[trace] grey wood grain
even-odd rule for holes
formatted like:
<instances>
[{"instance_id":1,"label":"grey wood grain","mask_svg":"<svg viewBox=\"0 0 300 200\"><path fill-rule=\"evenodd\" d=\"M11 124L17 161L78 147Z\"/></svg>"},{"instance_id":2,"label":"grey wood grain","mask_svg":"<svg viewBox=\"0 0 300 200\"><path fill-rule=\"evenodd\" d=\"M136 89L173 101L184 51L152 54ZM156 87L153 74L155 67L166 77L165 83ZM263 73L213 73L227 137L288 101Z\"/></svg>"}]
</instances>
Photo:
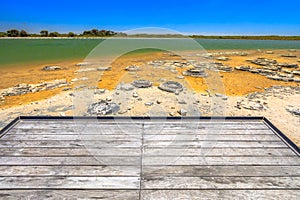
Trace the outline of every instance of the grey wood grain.
<instances>
[{"instance_id":1,"label":"grey wood grain","mask_svg":"<svg viewBox=\"0 0 300 200\"><path fill-rule=\"evenodd\" d=\"M78 190L74 189L70 190L48 190L50 189L43 190L39 190L33 189L31 190L0 190L0 197L7 200L24 199L24 196L26 199L43 200L58 200L62 199L66 200L83 199L93 199L114 200L139 200L139 190L116 190L118 189L110 190Z\"/></svg>"},{"instance_id":2,"label":"grey wood grain","mask_svg":"<svg viewBox=\"0 0 300 200\"><path fill-rule=\"evenodd\" d=\"M198 200L209 199L223 199L227 200L238 199L244 200L253 199L261 199L284 200L299 200L300 191L298 190L258 190L237 190L231 189L233 190L143 190L141 199L145 200L162 199L183 200L182 199Z\"/></svg>"}]
</instances>

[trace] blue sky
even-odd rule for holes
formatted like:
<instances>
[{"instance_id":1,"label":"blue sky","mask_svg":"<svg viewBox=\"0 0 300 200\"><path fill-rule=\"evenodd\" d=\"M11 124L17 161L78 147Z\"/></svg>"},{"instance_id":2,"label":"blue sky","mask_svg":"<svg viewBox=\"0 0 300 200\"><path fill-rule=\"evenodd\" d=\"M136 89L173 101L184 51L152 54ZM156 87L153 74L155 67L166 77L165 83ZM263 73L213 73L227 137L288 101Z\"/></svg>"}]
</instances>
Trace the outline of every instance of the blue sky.
<instances>
[{"instance_id":1,"label":"blue sky","mask_svg":"<svg viewBox=\"0 0 300 200\"><path fill-rule=\"evenodd\" d=\"M111 0L99 1L101 0L77 1L62 0L38 1L27 0L25 1L5 1L1 2L0 13L0 31L5 31L12 28L23 29L29 32L39 32L42 28L51 31L65 32L72 31L78 33L92 28L103 29L109 29L117 31L125 31L130 29L146 27L156 27L172 29L185 34L224 35L267 35L271 34L280 35L300 35L300 16L299 12L300 4L300 0L238 0L234 1L230 0L175 0L171 1L157 0L127 0L120 1L116 0L110 1Z\"/></svg>"}]
</instances>

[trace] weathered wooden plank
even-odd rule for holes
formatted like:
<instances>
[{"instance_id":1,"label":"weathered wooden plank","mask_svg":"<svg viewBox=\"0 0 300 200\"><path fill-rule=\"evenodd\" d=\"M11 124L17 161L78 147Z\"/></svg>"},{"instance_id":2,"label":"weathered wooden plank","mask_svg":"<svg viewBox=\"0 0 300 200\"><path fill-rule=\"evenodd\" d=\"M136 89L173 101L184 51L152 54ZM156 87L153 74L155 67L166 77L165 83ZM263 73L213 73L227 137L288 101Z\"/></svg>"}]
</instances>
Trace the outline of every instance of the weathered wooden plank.
<instances>
[{"instance_id":1,"label":"weathered wooden plank","mask_svg":"<svg viewBox=\"0 0 300 200\"><path fill-rule=\"evenodd\" d=\"M17 148L0 148L0 156L54 156L91 156L95 155L100 156L129 156L127 155L136 156L140 156L141 152L141 148L112 148L114 147L108 148L97 148L93 149L93 148L89 149L85 148L38 148L40 147L32 148L25 148L19 147Z\"/></svg>"},{"instance_id":2,"label":"weathered wooden plank","mask_svg":"<svg viewBox=\"0 0 300 200\"><path fill-rule=\"evenodd\" d=\"M298 157L242 157L244 156L236 157L210 157L206 156L200 157L188 157L184 156L172 157L167 157L144 156L143 159L143 165L164 165L162 166L171 165L300 165L300 161Z\"/></svg>"},{"instance_id":3,"label":"weathered wooden plank","mask_svg":"<svg viewBox=\"0 0 300 200\"><path fill-rule=\"evenodd\" d=\"M79 131L71 128L61 129L26 129L20 128L22 129L15 128L17 129L12 128L7 134L14 135L79 135L83 134L90 135L100 135L98 134L105 135L123 135L121 134L128 135L141 135L142 131L142 129L139 131L136 130L132 131L125 130L121 130L115 129L117 130L111 130L107 129L103 131L91 131L87 130L85 131L81 130Z\"/></svg>"},{"instance_id":4,"label":"weathered wooden plank","mask_svg":"<svg viewBox=\"0 0 300 200\"><path fill-rule=\"evenodd\" d=\"M288 156L296 156L296 154L288 148L210 148L192 148L182 148L178 149L174 148L144 148L144 155L149 156L214 156L265 156L269 157ZM0 156L65 156L94 156L92 155L101 156L114 156L112 155L126 156L130 155L134 156L138 156L142 153L140 148L120 148L116 147L104 148L92 148L88 149L84 148L39 148L41 147L29 148L16 147L14 148L0 148Z\"/></svg>"},{"instance_id":5,"label":"weathered wooden plank","mask_svg":"<svg viewBox=\"0 0 300 200\"><path fill-rule=\"evenodd\" d=\"M165 166L166 165L300 165L299 159L294 157L276 157L272 158L268 157L183 157L185 156L177 157L156 157L144 156L143 161L143 165ZM140 157L135 157L131 156L125 157L115 156L103 157L97 156L96 158L92 157L0 157L0 165L140 165Z\"/></svg>"},{"instance_id":6,"label":"weathered wooden plank","mask_svg":"<svg viewBox=\"0 0 300 200\"><path fill-rule=\"evenodd\" d=\"M243 177L250 176L285 176L300 177L300 166L258 166L241 166L237 165L235 166L143 166L143 176L148 177L155 177L159 176L172 177L186 177L193 176L191 177L206 176L216 177L221 176L239 176Z\"/></svg>"},{"instance_id":7,"label":"weathered wooden plank","mask_svg":"<svg viewBox=\"0 0 300 200\"><path fill-rule=\"evenodd\" d=\"M275 134L269 129L251 130L252 129L242 130L224 130L204 129L188 129L184 130L170 129L160 129L154 130L153 128L152 132L151 132L146 129L144 132L145 135L182 135L180 134L187 135L191 135L189 134L195 135L199 135L203 134L208 135L225 135L229 134L242 135L253 134L257 135L259 134L263 135L268 134Z\"/></svg>"},{"instance_id":8,"label":"weathered wooden plank","mask_svg":"<svg viewBox=\"0 0 300 200\"><path fill-rule=\"evenodd\" d=\"M208 130L206 129L215 130L264 130L269 128L267 126L263 124L253 125L231 125L225 124L221 125L207 124L209 125L195 126L166 126L162 125L146 126L145 124L144 129L150 132L153 130L161 129L170 130L182 130L186 129L193 130Z\"/></svg>"},{"instance_id":9,"label":"weathered wooden plank","mask_svg":"<svg viewBox=\"0 0 300 200\"><path fill-rule=\"evenodd\" d=\"M0 165L75 165L73 166L80 165L129 165L136 166L140 165L140 157L129 156L127 157L113 156L105 157L96 156L92 157L0 157Z\"/></svg>"},{"instance_id":10,"label":"weathered wooden plank","mask_svg":"<svg viewBox=\"0 0 300 200\"><path fill-rule=\"evenodd\" d=\"M57 121L57 123L46 124L42 123L21 123L17 124L14 128L32 129L37 128L42 128L47 129L47 128L51 129L68 128L76 128L81 129L81 128L85 129L92 128L97 128L116 129L127 129L134 130L135 128L139 129L143 128L141 124L136 125L134 124L113 124L93 123L83 123L85 124L72 123L68 124L60 123L60 121Z\"/></svg>"},{"instance_id":11,"label":"weathered wooden plank","mask_svg":"<svg viewBox=\"0 0 300 200\"><path fill-rule=\"evenodd\" d=\"M261 134L255 135L257 134L250 134L246 135L238 134L240 135L232 134L226 134L206 135L201 135L183 134L179 134L177 135L146 135L144 136L144 140L145 142L150 141L148 142L155 141L162 141L187 140L206 140L211 138L215 138L219 141L223 141L230 140L230 141L234 140L241 141L245 140L272 141L280 141L280 139L274 134L261 135Z\"/></svg>"},{"instance_id":12,"label":"weathered wooden plank","mask_svg":"<svg viewBox=\"0 0 300 200\"><path fill-rule=\"evenodd\" d=\"M162 135L219 135L275 135L271 130L220 130L222 131L216 130L172 130L158 129L151 132L147 131L143 132L141 128L140 131L135 130L131 131L128 129L121 130L119 129L111 130L113 129L106 129L98 131L89 131L88 129L85 131L81 130L79 131L72 128L58 129L40 129L36 128L34 129L12 128L8 134L13 135L29 135L27 134L34 135L70 135L79 134L96 135L100 134L105 135L119 135L123 134L130 135L141 135L142 131L145 136Z\"/></svg>"},{"instance_id":13,"label":"weathered wooden plank","mask_svg":"<svg viewBox=\"0 0 300 200\"><path fill-rule=\"evenodd\" d=\"M0 177L0 189L9 189L11 188L16 189L28 189L32 188L47 189L139 189L139 177Z\"/></svg>"},{"instance_id":14,"label":"weathered wooden plank","mask_svg":"<svg viewBox=\"0 0 300 200\"><path fill-rule=\"evenodd\" d=\"M249 147L256 148L261 147L265 148L272 147L286 147L288 146L281 141L270 142L260 141L220 141L213 139L215 138L210 138L213 140L207 141L190 141L192 142L184 141L160 141L144 143L146 147L150 147L171 148L191 148L198 147L196 148L207 147L212 147L225 148L232 147L230 148Z\"/></svg>"},{"instance_id":15,"label":"weathered wooden plank","mask_svg":"<svg viewBox=\"0 0 300 200\"><path fill-rule=\"evenodd\" d=\"M102 124L110 125L110 124L114 125L118 124L127 125L139 125L143 124L147 126L151 126L159 124L170 125L168 126L180 125L187 126L187 124L190 125L197 125L202 124L200 125L213 124L230 124L228 125L237 124L247 124L254 125L259 124L263 124L265 123L261 120L236 120L232 119L224 120L218 120L214 119L210 120L197 119L193 120L185 120L187 119L175 120L170 119L164 120L163 118L158 120L137 120L129 118L125 119L116 119L118 118L110 119L98 119L94 118L86 119L81 119L76 118L72 119L31 119L20 120L20 123L27 124L57 124L58 122L62 124Z\"/></svg>"},{"instance_id":16,"label":"weathered wooden plank","mask_svg":"<svg viewBox=\"0 0 300 200\"><path fill-rule=\"evenodd\" d=\"M96 176L94 177L103 176L119 176L119 177L123 176L127 177L128 176L135 176L140 177L140 166L108 166L104 165L100 166L71 166L55 165L53 166L0 166L0 177L7 176Z\"/></svg>"},{"instance_id":17,"label":"weathered wooden plank","mask_svg":"<svg viewBox=\"0 0 300 200\"><path fill-rule=\"evenodd\" d=\"M30 135L32 134L24 135L15 135L7 134L2 137L3 140L104 140L108 141L111 140L116 141L118 140L123 141L121 140L137 141L141 140L141 136L137 135L117 134L119 135L104 135L100 133L98 134L92 134L94 135L85 134L64 135L58 134L60 135Z\"/></svg>"},{"instance_id":18,"label":"weathered wooden plank","mask_svg":"<svg viewBox=\"0 0 300 200\"><path fill-rule=\"evenodd\" d=\"M42 140L44 141L38 140L26 140L21 141L17 140L0 140L0 147L50 147L54 148L55 147L60 148L58 147L68 148L72 147L76 148L84 148L82 147L91 148L97 148L122 147L140 147L142 142L138 141L105 141L92 141L72 140L74 141L69 140L65 141L61 140Z\"/></svg>"},{"instance_id":19,"label":"weathered wooden plank","mask_svg":"<svg viewBox=\"0 0 300 200\"><path fill-rule=\"evenodd\" d=\"M233 189L231 188L238 189L295 189L300 187L300 177L165 177L149 177L148 180L146 176L142 181L142 188L145 189Z\"/></svg>"},{"instance_id":20,"label":"weathered wooden plank","mask_svg":"<svg viewBox=\"0 0 300 200\"><path fill-rule=\"evenodd\" d=\"M284 200L299 200L300 190L277 190L279 189L273 190L244 190L236 190L232 189L230 190L142 190L141 196L143 200L164 199L180 200L185 199L195 200L212 199L223 199L221 200L242 199L244 200L249 199L261 199Z\"/></svg>"},{"instance_id":21,"label":"weathered wooden plank","mask_svg":"<svg viewBox=\"0 0 300 200\"><path fill-rule=\"evenodd\" d=\"M0 197L7 200L24 199L25 196L27 200L28 199L43 200L43 199L52 200L62 199L66 200L83 199L92 199L115 200L139 200L139 190L83 190L78 190L74 189L70 190L51 190L47 189L45 190L0 190Z\"/></svg>"},{"instance_id":22,"label":"weathered wooden plank","mask_svg":"<svg viewBox=\"0 0 300 200\"><path fill-rule=\"evenodd\" d=\"M98 134L105 135L122 135L120 134L129 135L141 135L142 131L142 129L138 130L138 129L131 130L125 129L124 130L118 129L109 129L89 130L90 129L83 130L77 130L73 128L52 129L41 129L37 128L33 129L13 128L6 134L13 135L83 135L81 134L90 135L100 135Z\"/></svg>"},{"instance_id":23,"label":"weathered wooden plank","mask_svg":"<svg viewBox=\"0 0 300 200\"><path fill-rule=\"evenodd\" d=\"M258 130L263 129L269 129L266 125L262 123L256 124L250 124L244 123L238 124L232 123L234 124L225 123L221 124L217 123L201 124L194 124L190 123L178 124L174 124L154 123L156 124L146 125L143 127L147 130L160 129L178 130L189 129L191 130L204 129L230 130L239 129L245 130L246 129ZM20 123L15 126L15 128L31 129L38 128L50 129L69 128L92 128L94 127L99 128L103 127L106 128L112 128L127 129L134 130L134 128L142 128L142 124L121 124L115 123L117 124L110 123L112 124L94 123L84 123L80 124L75 122L66 124L57 121L57 123L52 123L48 124L36 122L37 123Z\"/></svg>"},{"instance_id":24,"label":"weathered wooden plank","mask_svg":"<svg viewBox=\"0 0 300 200\"><path fill-rule=\"evenodd\" d=\"M155 141L163 141L186 140L206 140L211 138L215 138L219 141L224 141L228 140L231 141L235 140L239 141L248 140L271 141L281 141L276 135L267 134L269 135L222 135L218 134L214 135L191 135L193 134L187 135L180 134L178 135L147 135L143 137L145 142L150 141L148 142ZM2 139L7 140L16 140L14 139L21 140L132 140L132 141L141 139L141 135L131 135L123 134L113 135L109 135L98 133L100 134L92 134L94 135L86 134L62 135L61 134L53 135L33 135L29 134L25 135L15 135L7 134L2 137Z\"/></svg>"},{"instance_id":25,"label":"weathered wooden plank","mask_svg":"<svg viewBox=\"0 0 300 200\"><path fill-rule=\"evenodd\" d=\"M268 157L289 156L297 156L295 153L288 148L213 148L209 149L197 148L190 149L192 148L181 149L171 148L165 149L167 148L145 148L144 151L144 155L149 156L193 156L197 157L198 155L199 157L206 156L264 156Z\"/></svg>"}]
</instances>

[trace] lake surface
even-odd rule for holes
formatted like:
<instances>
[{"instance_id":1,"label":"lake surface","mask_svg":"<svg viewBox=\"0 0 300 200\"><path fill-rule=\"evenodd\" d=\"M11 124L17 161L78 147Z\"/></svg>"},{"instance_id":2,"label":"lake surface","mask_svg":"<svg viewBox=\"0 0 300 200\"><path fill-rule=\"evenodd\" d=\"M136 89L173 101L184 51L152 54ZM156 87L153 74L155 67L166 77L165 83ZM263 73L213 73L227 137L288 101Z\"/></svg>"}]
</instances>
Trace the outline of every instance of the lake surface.
<instances>
[{"instance_id":1,"label":"lake surface","mask_svg":"<svg viewBox=\"0 0 300 200\"><path fill-rule=\"evenodd\" d=\"M104 39L0 39L0 67L7 66L11 66L20 64L44 62L51 61L57 61L81 59L83 60L97 45L104 41ZM300 49L300 41L269 40L236 40L214 39L193 39L197 42L206 50L237 49L235 50L258 49ZM176 43L181 39L125 39L132 43L144 43L159 42ZM183 50L194 50L187 45L181 44L180 47ZM143 49L138 52L155 51L152 49ZM117 39L120 40L125 40L123 39Z\"/></svg>"}]
</instances>

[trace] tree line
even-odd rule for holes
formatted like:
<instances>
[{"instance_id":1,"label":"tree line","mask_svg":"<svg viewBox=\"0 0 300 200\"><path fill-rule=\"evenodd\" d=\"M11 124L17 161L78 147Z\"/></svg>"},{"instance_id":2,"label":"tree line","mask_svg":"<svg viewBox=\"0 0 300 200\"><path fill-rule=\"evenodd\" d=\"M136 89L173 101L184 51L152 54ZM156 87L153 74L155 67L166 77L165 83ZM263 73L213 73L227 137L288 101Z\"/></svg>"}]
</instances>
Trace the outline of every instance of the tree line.
<instances>
[{"instance_id":1,"label":"tree line","mask_svg":"<svg viewBox=\"0 0 300 200\"><path fill-rule=\"evenodd\" d=\"M182 35L176 34L140 34L128 35L125 33L108 30L97 30L99 29L86 30L79 34L72 32L67 33L51 32L47 30L42 30L38 33L28 33L24 30L11 29L4 32L0 32L0 37L109 37L113 36L122 37L134 37L147 38L151 37L151 38L155 37L162 38L178 38L187 37ZM300 36L279 36L275 35L253 36L222 36L192 35L188 36L188 37L202 39L235 39L258 40L300 40Z\"/></svg>"},{"instance_id":2,"label":"tree line","mask_svg":"<svg viewBox=\"0 0 300 200\"><path fill-rule=\"evenodd\" d=\"M28 33L28 32L24 30L10 29L12 30L8 30L5 32L0 32L0 37L102 37L121 36L128 36L124 33L120 32L116 32L109 30L100 30L96 29L88 30L83 31L81 34L77 34L73 32L65 33L54 32L50 32L47 30L41 30L38 35L38 33Z\"/></svg>"}]
</instances>

